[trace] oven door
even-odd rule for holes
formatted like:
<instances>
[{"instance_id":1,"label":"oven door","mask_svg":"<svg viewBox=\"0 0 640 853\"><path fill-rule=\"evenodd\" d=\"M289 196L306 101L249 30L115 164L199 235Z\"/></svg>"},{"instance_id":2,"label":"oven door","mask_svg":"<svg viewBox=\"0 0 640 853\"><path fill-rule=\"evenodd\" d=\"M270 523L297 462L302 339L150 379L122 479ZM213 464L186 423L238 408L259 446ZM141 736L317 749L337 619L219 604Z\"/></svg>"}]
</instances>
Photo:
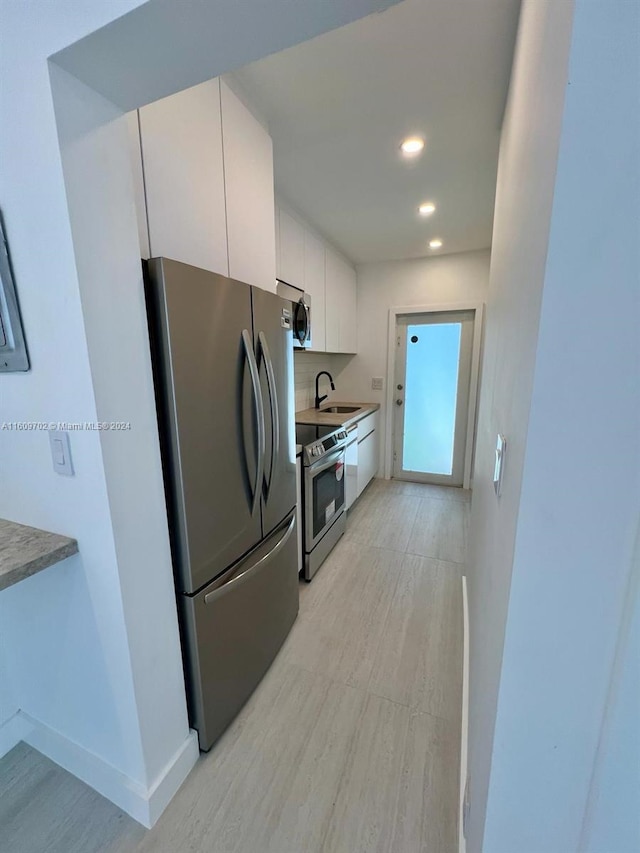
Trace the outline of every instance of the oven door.
<instances>
[{"instance_id":1,"label":"oven door","mask_svg":"<svg viewBox=\"0 0 640 853\"><path fill-rule=\"evenodd\" d=\"M345 450L342 448L305 469L305 551L310 552L339 515L345 510Z\"/></svg>"},{"instance_id":2,"label":"oven door","mask_svg":"<svg viewBox=\"0 0 640 853\"><path fill-rule=\"evenodd\" d=\"M292 321L294 347L301 348L311 348L311 310L310 299L306 293L300 299L292 302L293 323Z\"/></svg>"}]
</instances>

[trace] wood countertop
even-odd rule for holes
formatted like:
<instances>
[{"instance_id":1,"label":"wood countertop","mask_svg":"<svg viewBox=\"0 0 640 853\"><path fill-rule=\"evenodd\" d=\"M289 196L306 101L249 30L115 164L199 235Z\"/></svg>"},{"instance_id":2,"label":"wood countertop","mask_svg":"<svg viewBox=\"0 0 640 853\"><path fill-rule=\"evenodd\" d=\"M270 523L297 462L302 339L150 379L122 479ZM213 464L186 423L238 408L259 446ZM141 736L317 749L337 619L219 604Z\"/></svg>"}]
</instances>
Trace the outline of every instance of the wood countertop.
<instances>
[{"instance_id":1,"label":"wood countertop","mask_svg":"<svg viewBox=\"0 0 640 853\"><path fill-rule=\"evenodd\" d=\"M6 520L0 519L0 591L78 552L77 540L71 538Z\"/></svg>"},{"instance_id":2,"label":"wood countertop","mask_svg":"<svg viewBox=\"0 0 640 853\"><path fill-rule=\"evenodd\" d=\"M295 413L295 423L325 426L348 427L376 411L380 409L380 405L376 403L348 402L338 402L333 400L323 405L320 409L312 408L301 411ZM356 411L344 413L330 412L326 410L332 407L356 407Z\"/></svg>"}]
</instances>

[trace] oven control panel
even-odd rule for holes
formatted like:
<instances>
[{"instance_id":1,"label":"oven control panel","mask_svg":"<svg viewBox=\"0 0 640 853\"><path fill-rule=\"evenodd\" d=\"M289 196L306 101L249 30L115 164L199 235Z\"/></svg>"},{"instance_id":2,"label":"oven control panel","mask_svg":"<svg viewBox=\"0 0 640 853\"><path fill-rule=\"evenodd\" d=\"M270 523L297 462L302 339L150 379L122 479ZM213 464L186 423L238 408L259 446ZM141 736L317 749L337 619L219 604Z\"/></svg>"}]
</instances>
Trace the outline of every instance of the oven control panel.
<instances>
[{"instance_id":1,"label":"oven control panel","mask_svg":"<svg viewBox=\"0 0 640 853\"><path fill-rule=\"evenodd\" d=\"M343 429L339 429L320 440L317 441L312 444L306 445L305 449L307 458L310 462L314 462L328 454L333 450L342 446L346 443L347 437L347 432Z\"/></svg>"}]
</instances>

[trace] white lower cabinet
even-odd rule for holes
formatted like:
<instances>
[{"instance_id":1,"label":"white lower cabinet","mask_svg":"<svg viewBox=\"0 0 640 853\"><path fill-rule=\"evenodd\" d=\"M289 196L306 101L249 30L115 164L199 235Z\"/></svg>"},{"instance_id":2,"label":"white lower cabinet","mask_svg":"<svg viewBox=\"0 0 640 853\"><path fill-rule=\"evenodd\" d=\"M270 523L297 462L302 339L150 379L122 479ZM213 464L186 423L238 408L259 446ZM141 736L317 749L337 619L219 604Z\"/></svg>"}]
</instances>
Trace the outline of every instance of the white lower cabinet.
<instances>
[{"instance_id":1,"label":"white lower cabinet","mask_svg":"<svg viewBox=\"0 0 640 853\"><path fill-rule=\"evenodd\" d=\"M346 477L345 488L345 502L347 511L353 504L358 496L358 429L356 425L355 430L349 432L349 443L347 444L345 456Z\"/></svg>"},{"instance_id":2,"label":"white lower cabinet","mask_svg":"<svg viewBox=\"0 0 640 853\"><path fill-rule=\"evenodd\" d=\"M360 421L358 425L358 434L363 437L358 439L357 454L357 496L359 496L378 471L379 463L379 445L378 412L375 412Z\"/></svg>"}]
</instances>

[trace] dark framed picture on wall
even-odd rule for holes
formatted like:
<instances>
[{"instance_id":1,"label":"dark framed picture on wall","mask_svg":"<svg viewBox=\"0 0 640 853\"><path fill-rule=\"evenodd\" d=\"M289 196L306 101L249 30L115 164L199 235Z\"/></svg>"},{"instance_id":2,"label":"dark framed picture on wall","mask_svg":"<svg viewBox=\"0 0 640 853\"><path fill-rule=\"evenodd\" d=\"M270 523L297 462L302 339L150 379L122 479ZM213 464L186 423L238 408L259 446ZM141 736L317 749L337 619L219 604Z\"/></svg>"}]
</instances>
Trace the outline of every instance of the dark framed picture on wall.
<instances>
[{"instance_id":1,"label":"dark framed picture on wall","mask_svg":"<svg viewBox=\"0 0 640 853\"><path fill-rule=\"evenodd\" d=\"M30 366L11 267L8 248L1 216L0 217L0 372L28 371Z\"/></svg>"}]
</instances>

